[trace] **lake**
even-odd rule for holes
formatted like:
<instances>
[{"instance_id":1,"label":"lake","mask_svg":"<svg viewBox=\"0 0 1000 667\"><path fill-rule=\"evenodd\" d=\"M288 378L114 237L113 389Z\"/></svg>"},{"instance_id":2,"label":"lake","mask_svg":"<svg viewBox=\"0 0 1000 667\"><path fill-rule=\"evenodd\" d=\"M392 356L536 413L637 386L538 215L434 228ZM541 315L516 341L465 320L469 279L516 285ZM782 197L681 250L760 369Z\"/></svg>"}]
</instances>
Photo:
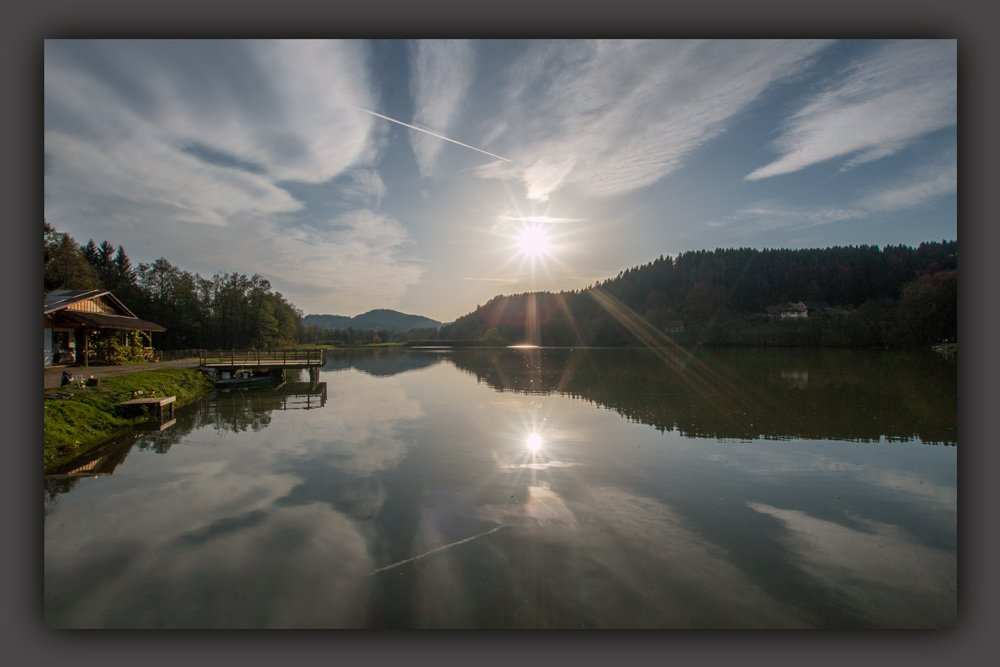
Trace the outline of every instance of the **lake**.
<instances>
[{"instance_id":1,"label":"lake","mask_svg":"<svg viewBox=\"0 0 1000 667\"><path fill-rule=\"evenodd\" d=\"M44 483L44 621L49 628L951 628L957 623L957 363L932 352L772 349L627 350L617 349L383 349L331 351L317 378L303 373L281 388L223 391L176 412L176 422L163 430L140 430L64 466Z\"/></svg>"}]
</instances>

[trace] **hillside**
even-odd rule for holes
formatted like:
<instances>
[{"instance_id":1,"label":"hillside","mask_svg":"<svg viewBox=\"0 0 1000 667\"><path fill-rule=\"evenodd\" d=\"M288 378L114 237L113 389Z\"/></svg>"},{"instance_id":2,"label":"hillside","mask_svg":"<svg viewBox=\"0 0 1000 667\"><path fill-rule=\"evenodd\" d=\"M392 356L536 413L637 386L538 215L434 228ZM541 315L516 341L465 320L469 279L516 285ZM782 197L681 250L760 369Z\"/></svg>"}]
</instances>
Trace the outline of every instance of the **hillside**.
<instances>
[{"instance_id":1,"label":"hillside","mask_svg":"<svg viewBox=\"0 0 1000 667\"><path fill-rule=\"evenodd\" d=\"M320 314L310 314L305 316L302 321L303 325L313 325L321 329L342 329L367 330L403 332L419 328L439 328L443 323L423 316L406 314L388 309L375 309L354 317Z\"/></svg>"},{"instance_id":2,"label":"hillside","mask_svg":"<svg viewBox=\"0 0 1000 667\"><path fill-rule=\"evenodd\" d=\"M530 342L545 345L643 345L649 337L666 334L681 340L723 345L805 344L839 346L928 345L955 338L957 331L957 241L921 243L917 248L902 246L868 246L797 250L779 249L722 249L684 253L674 258L666 257L623 271L618 276L579 291L500 296L439 330L441 339L481 339L498 343ZM788 301L818 304L818 314L792 326L769 319L769 310Z\"/></svg>"}]
</instances>

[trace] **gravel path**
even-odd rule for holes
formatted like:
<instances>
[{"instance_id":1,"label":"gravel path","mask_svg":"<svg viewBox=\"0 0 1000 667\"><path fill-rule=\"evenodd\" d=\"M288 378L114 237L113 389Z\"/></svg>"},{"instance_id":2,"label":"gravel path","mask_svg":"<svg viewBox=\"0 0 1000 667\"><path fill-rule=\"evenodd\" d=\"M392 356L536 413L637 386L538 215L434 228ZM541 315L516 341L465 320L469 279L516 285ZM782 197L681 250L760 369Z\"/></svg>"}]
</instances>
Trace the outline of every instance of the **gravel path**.
<instances>
[{"instance_id":1,"label":"gravel path","mask_svg":"<svg viewBox=\"0 0 1000 667\"><path fill-rule=\"evenodd\" d=\"M62 372L67 370L76 377L80 375L88 378L92 376L96 378L127 374L150 370L175 369L193 369L198 367L198 358L193 358L178 360L126 366L91 366L87 368L80 366L59 366L44 368L44 389L55 389L60 387Z\"/></svg>"}]
</instances>

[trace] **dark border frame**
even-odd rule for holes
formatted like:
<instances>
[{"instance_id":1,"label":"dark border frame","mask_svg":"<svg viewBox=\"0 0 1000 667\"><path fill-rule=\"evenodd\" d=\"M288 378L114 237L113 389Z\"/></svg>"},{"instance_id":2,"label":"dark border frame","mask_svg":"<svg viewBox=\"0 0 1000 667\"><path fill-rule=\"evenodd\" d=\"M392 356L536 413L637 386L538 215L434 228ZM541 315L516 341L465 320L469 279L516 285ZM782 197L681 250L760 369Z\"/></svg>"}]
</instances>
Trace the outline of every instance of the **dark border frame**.
<instances>
[{"instance_id":1,"label":"dark border frame","mask_svg":"<svg viewBox=\"0 0 1000 667\"><path fill-rule=\"evenodd\" d=\"M981 664L997 641L997 534L994 514L998 486L991 478L999 455L989 436L998 393L990 376L997 372L995 286L998 262L988 257L999 233L986 197L994 190L995 160L987 149L997 143L996 10L976 0L890 0L849 0L805 7L795 0L703 0L683 6L654 6L643 0L618 0L612 4L586 0L556 5L514 0L489 6L452 1L318 4L308 0L217 2L182 0L141 6L120 0L44 0L4 11L1 67L5 89L3 179L13 210L5 228L13 237L5 246L4 276L15 310L2 334L5 349L30 349L36 333L15 323L37 317L37 293L29 286L41 273L33 220L41 216L43 39L77 37L447 37L642 37L927 37L959 39L960 229L965 248L960 313L963 355L959 363L959 417L965 455L960 458L960 547L959 630L942 632L800 633L617 632L576 634L540 632L492 633L375 633L317 632L245 633L55 632L43 630L41 607L42 555L39 457L41 410L30 382L25 390L18 380L34 375L29 358L11 360L15 368L2 384L8 462L2 487L4 520L2 642L17 664L47 664L59 659L77 663L171 665L178 663L262 665L297 660L399 664L428 660L501 664L517 661L600 663L640 659L702 664L752 663L825 665L899 663L910 665Z\"/></svg>"}]
</instances>

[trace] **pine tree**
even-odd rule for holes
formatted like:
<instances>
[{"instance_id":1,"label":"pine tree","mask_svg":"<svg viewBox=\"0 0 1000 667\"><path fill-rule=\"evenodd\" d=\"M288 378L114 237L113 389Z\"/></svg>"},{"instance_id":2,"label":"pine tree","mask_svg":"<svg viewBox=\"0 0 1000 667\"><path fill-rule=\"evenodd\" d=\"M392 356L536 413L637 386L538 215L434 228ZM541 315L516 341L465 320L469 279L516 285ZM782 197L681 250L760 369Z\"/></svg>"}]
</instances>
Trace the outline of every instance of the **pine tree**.
<instances>
[{"instance_id":1,"label":"pine tree","mask_svg":"<svg viewBox=\"0 0 1000 667\"><path fill-rule=\"evenodd\" d=\"M119 245L118 249L113 261L115 269L114 272L115 278L118 288L122 285L133 284L135 280L135 274L130 260L124 250L123 246Z\"/></svg>"},{"instance_id":2,"label":"pine tree","mask_svg":"<svg viewBox=\"0 0 1000 667\"><path fill-rule=\"evenodd\" d=\"M83 256L87 260L89 264L97 270L98 267L99 255L97 247L93 239L90 239L86 245L82 249Z\"/></svg>"},{"instance_id":3,"label":"pine tree","mask_svg":"<svg viewBox=\"0 0 1000 667\"><path fill-rule=\"evenodd\" d=\"M105 240L98 246L97 269L97 273L105 289L111 289L114 283L115 271L114 256L115 252L115 248L109 241Z\"/></svg>"},{"instance_id":4,"label":"pine tree","mask_svg":"<svg viewBox=\"0 0 1000 667\"><path fill-rule=\"evenodd\" d=\"M69 234L58 231L45 221L43 237L44 253L43 286L43 295L55 289L100 289L100 281L93 268L85 259L77 243Z\"/></svg>"}]
</instances>

